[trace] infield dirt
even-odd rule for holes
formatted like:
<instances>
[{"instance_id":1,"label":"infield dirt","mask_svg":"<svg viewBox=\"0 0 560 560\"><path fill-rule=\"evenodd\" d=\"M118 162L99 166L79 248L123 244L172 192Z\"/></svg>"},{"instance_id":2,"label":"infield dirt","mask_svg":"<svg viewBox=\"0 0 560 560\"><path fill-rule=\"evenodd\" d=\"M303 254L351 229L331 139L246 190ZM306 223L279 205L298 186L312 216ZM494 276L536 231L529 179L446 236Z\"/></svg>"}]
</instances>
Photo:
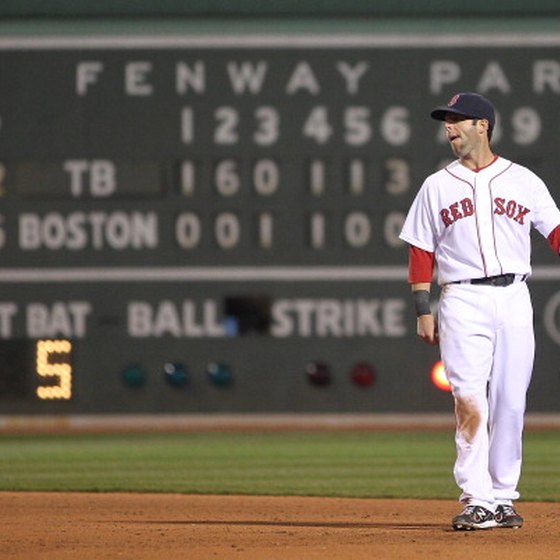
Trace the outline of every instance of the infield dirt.
<instances>
[{"instance_id":1,"label":"infield dirt","mask_svg":"<svg viewBox=\"0 0 560 560\"><path fill-rule=\"evenodd\" d=\"M560 504L520 503L518 509L526 519L522 529L496 529L472 532L454 532L450 526L450 519L461 508L455 501L232 496L206 496L151 494L125 494L5 492L0 494L0 559L34 560L153 559L169 560L182 559L295 560L316 559L326 560L445 559L523 560L560 558L560 534L558 530Z\"/></svg>"}]
</instances>

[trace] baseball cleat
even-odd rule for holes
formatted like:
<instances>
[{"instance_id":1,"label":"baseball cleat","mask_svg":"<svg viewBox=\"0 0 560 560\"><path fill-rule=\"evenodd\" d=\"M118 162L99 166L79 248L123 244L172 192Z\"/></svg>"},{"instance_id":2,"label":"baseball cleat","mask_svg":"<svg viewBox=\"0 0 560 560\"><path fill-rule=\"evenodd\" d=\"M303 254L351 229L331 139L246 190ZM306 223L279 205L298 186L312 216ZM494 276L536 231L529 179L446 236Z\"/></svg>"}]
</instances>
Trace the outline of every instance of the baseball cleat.
<instances>
[{"instance_id":1,"label":"baseball cleat","mask_svg":"<svg viewBox=\"0 0 560 560\"><path fill-rule=\"evenodd\" d=\"M513 506L501 504L497 506L496 511L494 515L498 527L505 528L511 528L515 529L520 528L523 524L523 519L516 511Z\"/></svg>"},{"instance_id":2,"label":"baseball cleat","mask_svg":"<svg viewBox=\"0 0 560 560\"><path fill-rule=\"evenodd\" d=\"M485 529L493 528L499 526L492 512L481 506L469 505L464 508L462 513L452 519L452 525L454 530L462 530L466 531L470 530Z\"/></svg>"}]
</instances>

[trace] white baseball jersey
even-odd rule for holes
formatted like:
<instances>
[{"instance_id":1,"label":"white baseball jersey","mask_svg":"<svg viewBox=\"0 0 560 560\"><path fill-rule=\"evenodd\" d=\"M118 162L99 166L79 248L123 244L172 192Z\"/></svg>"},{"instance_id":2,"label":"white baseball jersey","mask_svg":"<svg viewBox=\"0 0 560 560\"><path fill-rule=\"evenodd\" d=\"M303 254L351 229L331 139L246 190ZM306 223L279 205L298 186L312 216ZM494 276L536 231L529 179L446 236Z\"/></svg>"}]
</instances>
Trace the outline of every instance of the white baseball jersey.
<instances>
[{"instance_id":1,"label":"white baseball jersey","mask_svg":"<svg viewBox=\"0 0 560 560\"><path fill-rule=\"evenodd\" d=\"M531 249L530 228L534 227L546 238L560 222L560 212L543 181L528 169L499 156L492 164L476 172L467 168L457 160L445 168L429 176L422 185L409 211L400 236L405 242L434 253L438 271L438 283L442 285L455 281L512 273L529 275L531 271L530 258Z\"/></svg>"}]
</instances>

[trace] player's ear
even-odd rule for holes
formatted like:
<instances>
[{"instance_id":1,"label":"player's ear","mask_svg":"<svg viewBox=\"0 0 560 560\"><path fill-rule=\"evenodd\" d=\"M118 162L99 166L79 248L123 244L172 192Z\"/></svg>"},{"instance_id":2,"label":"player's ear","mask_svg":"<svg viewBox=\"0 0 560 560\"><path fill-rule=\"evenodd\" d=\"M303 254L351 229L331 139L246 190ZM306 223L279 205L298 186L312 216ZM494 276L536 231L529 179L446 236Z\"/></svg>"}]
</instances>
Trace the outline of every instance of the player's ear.
<instances>
[{"instance_id":1,"label":"player's ear","mask_svg":"<svg viewBox=\"0 0 560 560\"><path fill-rule=\"evenodd\" d=\"M485 134L486 134L489 128L489 121L486 119L479 119L478 121L480 124L481 128L478 128Z\"/></svg>"}]
</instances>

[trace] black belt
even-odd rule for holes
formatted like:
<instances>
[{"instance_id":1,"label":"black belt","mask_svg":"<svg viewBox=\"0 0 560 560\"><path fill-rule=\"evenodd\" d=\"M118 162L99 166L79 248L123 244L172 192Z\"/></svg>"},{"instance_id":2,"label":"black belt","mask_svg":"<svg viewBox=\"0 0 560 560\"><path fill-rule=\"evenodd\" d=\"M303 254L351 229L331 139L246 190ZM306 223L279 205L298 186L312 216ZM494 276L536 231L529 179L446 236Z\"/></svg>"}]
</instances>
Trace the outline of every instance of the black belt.
<instances>
[{"instance_id":1,"label":"black belt","mask_svg":"<svg viewBox=\"0 0 560 560\"><path fill-rule=\"evenodd\" d=\"M501 287L508 286L516 282L520 282L525 280L527 275L524 275L509 273L505 274L499 275L474 279L462 280L451 282L451 284L461 284L486 285L497 286Z\"/></svg>"}]
</instances>

